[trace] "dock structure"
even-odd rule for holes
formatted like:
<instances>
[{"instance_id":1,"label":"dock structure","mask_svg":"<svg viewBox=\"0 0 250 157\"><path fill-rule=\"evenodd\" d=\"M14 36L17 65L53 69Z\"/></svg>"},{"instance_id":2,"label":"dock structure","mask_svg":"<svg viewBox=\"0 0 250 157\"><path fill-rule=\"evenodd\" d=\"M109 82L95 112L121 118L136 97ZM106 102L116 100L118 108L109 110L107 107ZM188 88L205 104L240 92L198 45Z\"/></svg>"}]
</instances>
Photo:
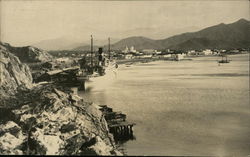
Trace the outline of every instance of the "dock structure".
<instances>
[{"instance_id":1,"label":"dock structure","mask_svg":"<svg viewBox=\"0 0 250 157\"><path fill-rule=\"evenodd\" d=\"M80 69L81 68L77 66L75 67L67 68L55 70L49 71L45 73L35 80L37 82L45 81L50 82L57 84L61 84L65 86L76 86L80 89L78 90L85 90L85 81L88 80L88 75L85 73L81 73L83 74L79 75Z\"/></svg>"},{"instance_id":2,"label":"dock structure","mask_svg":"<svg viewBox=\"0 0 250 157\"><path fill-rule=\"evenodd\" d=\"M118 141L124 141L132 139L134 139L133 131L133 127L135 124L136 123L131 123L126 121L126 115L120 112L114 112L112 108L111 108L106 105L99 105L100 108L98 109L103 112L104 117L108 124L109 131L113 134L115 140Z\"/></svg>"},{"instance_id":3,"label":"dock structure","mask_svg":"<svg viewBox=\"0 0 250 157\"><path fill-rule=\"evenodd\" d=\"M121 122L118 124L109 124L108 126L111 134L112 133L114 135L114 139L118 141L127 140L134 139L133 130L133 125L134 127L135 123L124 122Z\"/></svg>"}]
</instances>

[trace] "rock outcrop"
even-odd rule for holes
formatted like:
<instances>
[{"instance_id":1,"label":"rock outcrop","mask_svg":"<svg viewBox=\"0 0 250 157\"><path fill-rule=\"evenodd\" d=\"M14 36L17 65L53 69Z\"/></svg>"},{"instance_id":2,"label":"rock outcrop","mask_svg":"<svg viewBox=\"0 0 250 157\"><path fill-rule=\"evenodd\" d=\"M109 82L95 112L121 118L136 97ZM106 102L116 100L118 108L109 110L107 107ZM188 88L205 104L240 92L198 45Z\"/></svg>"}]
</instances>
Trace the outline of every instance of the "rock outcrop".
<instances>
[{"instance_id":1,"label":"rock outcrop","mask_svg":"<svg viewBox=\"0 0 250 157\"><path fill-rule=\"evenodd\" d=\"M67 88L53 85L48 83L44 84L32 84L32 78L29 68L24 64L22 64L18 58L8 51L11 51L1 44L0 55L1 76L0 97L0 155L85 155L123 155L115 148L113 136L109 132L106 121L103 115L96 105L90 102L86 102L80 97Z\"/></svg>"},{"instance_id":2,"label":"rock outcrop","mask_svg":"<svg viewBox=\"0 0 250 157\"><path fill-rule=\"evenodd\" d=\"M32 76L29 67L26 65L21 63L19 59L11 53L9 51L5 46L1 45L0 46L0 100L11 95L15 94L18 87L22 86L26 88L30 88L33 86L32 83Z\"/></svg>"},{"instance_id":3,"label":"rock outcrop","mask_svg":"<svg viewBox=\"0 0 250 157\"><path fill-rule=\"evenodd\" d=\"M106 121L102 114L94 104L85 101L80 97L74 94L62 92L62 89L58 89L52 85L39 85L33 88L22 98L22 102L27 102L12 111L16 118L10 119L1 126L0 135L0 142L1 140L0 151L1 154L29 154L38 155L36 154L45 155L123 155L116 150L114 145L113 136L109 133Z\"/></svg>"},{"instance_id":4,"label":"rock outcrop","mask_svg":"<svg viewBox=\"0 0 250 157\"><path fill-rule=\"evenodd\" d=\"M0 42L1 47L4 47L9 51L18 57L21 61L21 62L26 63L43 62L51 61L53 58L50 54L45 51L32 46L18 47L14 47L6 43L4 43Z\"/></svg>"}]
</instances>

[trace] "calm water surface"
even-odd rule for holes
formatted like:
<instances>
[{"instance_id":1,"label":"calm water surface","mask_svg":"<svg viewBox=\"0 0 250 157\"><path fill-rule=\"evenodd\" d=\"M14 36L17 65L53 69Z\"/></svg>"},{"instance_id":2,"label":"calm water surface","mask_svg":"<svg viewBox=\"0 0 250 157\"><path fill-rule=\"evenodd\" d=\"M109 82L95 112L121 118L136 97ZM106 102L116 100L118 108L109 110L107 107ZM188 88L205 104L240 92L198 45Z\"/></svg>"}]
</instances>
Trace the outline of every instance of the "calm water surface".
<instances>
[{"instance_id":1,"label":"calm water surface","mask_svg":"<svg viewBox=\"0 0 250 157\"><path fill-rule=\"evenodd\" d=\"M86 86L89 92L78 93L87 99L96 103L109 105L116 111L121 111L126 114L129 120L137 124L134 128L136 140L126 142L123 146L127 155L230 155L243 156L250 155L250 116L249 93L249 54L229 56L231 63L218 66L219 57L208 57L194 58L193 61L182 61L178 62L170 61L159 61L148 63L140 63L130 66L120 65L118 72L112 72L106 76L93 79L93 82L88 82Z\"/></svg>"}]
</instances>

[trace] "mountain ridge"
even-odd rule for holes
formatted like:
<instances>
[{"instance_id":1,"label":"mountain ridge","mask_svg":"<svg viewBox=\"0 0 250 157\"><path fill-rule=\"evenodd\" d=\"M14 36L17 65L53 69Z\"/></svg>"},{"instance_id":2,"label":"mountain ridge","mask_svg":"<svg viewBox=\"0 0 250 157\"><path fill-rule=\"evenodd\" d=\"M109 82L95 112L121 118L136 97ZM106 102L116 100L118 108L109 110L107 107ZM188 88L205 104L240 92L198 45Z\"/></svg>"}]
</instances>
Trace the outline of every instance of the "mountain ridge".
<instances>
[{"instance_id":1,"label":"mountain ridge","mask_svg":"<svg viewBox=\"0 0 250 157\"><path fill-rule=\"evenodd\" d=\"M134 46L136 50L147 49L159 49L157 50L168 49L184 50L193 49L202 49L211 48L209 49L218 48L222 49L245 48L250 48L250 21L244 19L240 19L233 23L228 24L220 23L220 24L208 27L195 32L190 32L184 33L177 35L172 36L168 38L156 40L141 36L134 36L123 39L110 46L114 50L123 50L126 46L131 47L129 46Z\"/></svg>"},{"instance_id":2,"label":"mountain ridge","mask_svg":"<svg viewBox=\"0 0 250 157\"><path fill-rule=\"evenodd\" d=\"M223 46L222 48L235 48L232 46L230 46L230 44L235 45L239 45L245 47L249 47L250 45L250 41L249 39L250 35L250 22L244 19L241 19L233 23L227 24L222 23L220 24L208 27L196 32L190 32L177 35L165 39L159 40L157 41L164 45L165 45L166 48L171 48L182 49L181 46L183 43L194 38L206 38L211 41L209 42L219 41L223 41L228 44ZM245 41L249 41L246 43L249 43L247 45L243 44L239 44L240 41L244 43ZM191 45L189 46L195 49L196 49L195 45ZM202 48L208 48L204 44ZM216 45L213 46L216 47Z\"/></svg>"},{"instance_id":3,"label":"mountain ridge","mask_svg":"<svg viewBox=\"0 0 250 157\"><path fill-rule=\"evenodd\" d=\"M250 21L242 18L232 23L226 24L222 23L204 28L198 31L192 32L188 32L175 35L167 38L159 39L152 39L142 36L133 36L122 39L110 45L112 50L124 50L127 46L129 47L134 46L135 50L150 49L156 49L161 50L170 48L179 50L194 49L218 48L224 49L241 48L250 48ZM72 48L71 46L70 50L79 51L90 51L90 44L80 44ZM107 50L107 44L103 46L94 41L94 51L100 46L104 47L104 50Z\"/></svg>"}]
</instances>

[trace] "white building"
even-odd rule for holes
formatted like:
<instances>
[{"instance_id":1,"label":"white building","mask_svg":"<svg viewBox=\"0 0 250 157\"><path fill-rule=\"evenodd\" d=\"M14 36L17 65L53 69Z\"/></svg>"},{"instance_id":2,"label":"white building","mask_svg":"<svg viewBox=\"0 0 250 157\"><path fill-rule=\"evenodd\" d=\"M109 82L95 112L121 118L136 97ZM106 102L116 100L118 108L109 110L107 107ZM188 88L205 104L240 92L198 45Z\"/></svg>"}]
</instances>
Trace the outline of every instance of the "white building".
<instances>
[{"instance_id":1,"label":"white building","mask_svg":"<svg viewBox=\"0 0 250 157\"><path fill-rule=\"evenodd\" d=\"M126 48L121 52L125 53L128 53L129 51L129 49L126 45Z\"/></svg>"},{"instance_id":2,"label":"white building","mask_svg":"<svg viewBox=\"0 0 250 157\"><path fill-rule=\"evenodd\" d=\"M220 53L217 49L217 51L213 51L213 55L220 55Z\"/></svg>"},{"instance_id":3,"label":"white building","mask_svg":"<svg viewBox=\"0 0 250 157\"><path fill-rule=\"evenodd\" d=\"M162 56L165 58L170 58L171 56L171 54L166 54Z\"/></svg>"},{"instance_id":4,"label":"white building","mask_svg":"<svg viewBox=\"0 0 250 157\"><path fill-rule=\"evenodd\" d=\"M152 54L145 54L141 56L139 57L141 58L152 58Z\"/></svg>"},{"instance_id":5,"label":"white building","mask_svg":"<svg viewBox=\"0 0 250 157\"><path fill-rule=\"evenodd\" d=\"M135 46L131 46L130 48L130 52L136 53L136 51L134 47Z\"/></svg>"},{"instance_id":6,"label":"white building","mask_svg":"<svg viewBox=\"0 0 250 157\"><path fill-rule=\"evenodd\" d=\"M194 50L190 50L186 53L190 56L196 55L196 51Z\"/></svg>"},{"instance_id":7,"label":"white building","mask_svg":"<svg viewBox=\"0 0 250 157\"><path fill-rule=\"evenodd\" d=\"M187 55L184 53L180 53L182 54L171 54L171 58L178 61L184 59L184 57Z\"/></svg>"},{"instance_id":8,"label":"white building","mask_svg":"<svg viewBox=\"0 0 250 157\"><path fill-rule=\"evenodd\" d=\"M62 58L57 58L56 61L59 62L67 62L71 60L67 57L60 57Z\"/></svg>"},{"instance_id":9,"label":"white building","mask_svg":"<svg viewBox=\"0 0 250 157\"><path fill-rule=\"evenodd\" d=\"M141 51L145 54L155 54L155 50L153 49L145 49Z\"/></svg>"},{"instance_id":10,"label":"white building","mask_svg":"<svg viewBox=\"0 0 250 157\"><path fill-rule=\"evenodd\" d=\"M181 60L185 58L184 57L187 55L184 53L180 53L182 54L177 54L177 60Z\"/></svg>"},{"instance_id":11,"label":"white building","mask_svg":"<svg viewBox=\"0 0 250 157\"><path fill-rule=\"evenodd\" d=\"M133 55L131 54L125 54L125 59L132 59L133 57Z\"/></svg>"},{"instance_id":12,"label":"white building","mask_svg":"<svg viewBox=\"0 0 250 157\"><path fill-rule=\"evenodd\" d=\"M212 55L213 53L214 52L209 49L208 49L201 51L205 54L203 55Z\"/></svg>"},{"instance_id":13,"label":"white building","mask_svg":"<svg viewBox=\"0 0 250 157\"><path fill-rule=\"evenodd\" d=\"M160 54L163 52L155 50L155 54L159 55Z\"/></svg>"}]
</instances>

